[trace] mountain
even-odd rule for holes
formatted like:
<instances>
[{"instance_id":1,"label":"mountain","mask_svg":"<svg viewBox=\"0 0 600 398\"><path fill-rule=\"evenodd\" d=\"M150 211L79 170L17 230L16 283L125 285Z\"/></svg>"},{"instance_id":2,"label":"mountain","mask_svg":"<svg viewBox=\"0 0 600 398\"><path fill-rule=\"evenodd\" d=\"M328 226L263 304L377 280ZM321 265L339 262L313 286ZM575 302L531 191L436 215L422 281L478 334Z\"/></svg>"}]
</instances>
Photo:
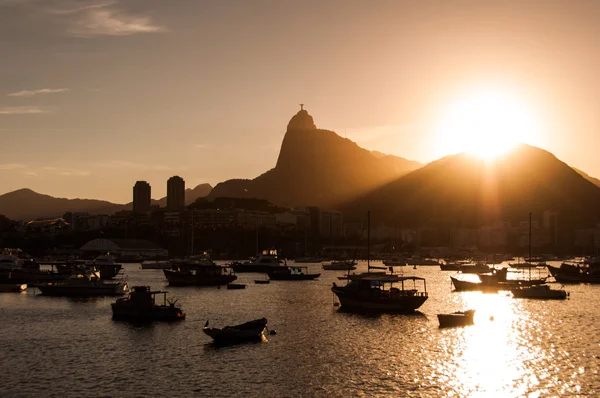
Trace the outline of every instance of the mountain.
<instances>
[{"instance_id":1,"label":"mountain","mask_svg":"<svg viewBox=\"0 0 600 398\"><path fill-rule=\"evenodd\" d=\"M212 192L213 188L210 184L206 183L199 185L192 189L188 188L185 191L185 205L187 206L195 202L197 199L206 197ZM160 207L166 207L167 203L167 199L166 196L158 200L152 200L152 205L157 205ZM129 207L133 204L128 204Z\"/></svg>"},{"instance_id":2,"label":"mountain","mask_svg":"<svg viewBox=\"0 0 600 398\"><path fill-rule=\"evenodd\" d=\"M74 199L58 198L42 194L35 192L30 189L20 189L0 196L0 214L14 220L23 220L27 221L37 219L61 217L65 212L86 212L92 214L111 214L123 210L132 210L132 203L124 204L117 204L106 201L89 199ZM185 190L185 204L188 205L195 202L199 198L206 197L211 191L213 187L209 184L201 184L192 189L189 188ZM152 200L152 204L162 207L166 207L166 197L156 200Z\"/></svg>"},{"instance_id":3,"label":"mountain","mask_svg":"<svg viewBox=\"0 0 600 398\"><path fill-rule=\"evenodd\" d=\"M361 197L342 206L345 219L362 219L367 209L374 210L374 217L391 225L413 226L431 224L455 227L484 225L498 220L515 221L527 220L529 211L538 219L545 210L559 213L560 223L565 227L591 226L600 221L600 189L547 151L527 145L521 145L509 153L492 161L486 161L468 154L451 155L433 162Z\"/></svg>"},{"instance_id":4,"label":"mountain","mask_svg":"<svg viewBox=\"0 0 600 398\"><path fill-rule=\"evenodd\" d=\"M275 167L252 180L235 179L226 181L217 185L210 194L211 198L222 197L261 198L282 206L312 205L325 207L332 206L363 194L418 168L422 164L398 157L369 151L360 147L349 139L343 138L332 131L317 129L312 117L302 108L289 122L281 147L278 159Z\"/></svg>"},{"instance_id":5,"label":"mountain","mask_svg":"<svg viewBox=\"0 0 600 398\"><path fill-rule=\"evenodd\" d=\"M600 179L595 178L582 171L578 169L573 167L573 171L574 170L583 177L587 180L591 182L595 185L599 187L600 187Z\"/></svg>"},{"instance_id":6,"label":"mountain","mask_svg":"<svg viewBox=\"0 0 600 398\"><path fill-rule=\"evenodd\" d=\"M126 206L112 203L107 201L84 199L74 199L58 198L38 193L28 189L20 189L0 196L0 213L11 219L20 220L29 220L41 218L49 218L60 217L66 212L88 212L92 214L110 214L120 210L124 210Z\"/></svg>"}]
</instances>

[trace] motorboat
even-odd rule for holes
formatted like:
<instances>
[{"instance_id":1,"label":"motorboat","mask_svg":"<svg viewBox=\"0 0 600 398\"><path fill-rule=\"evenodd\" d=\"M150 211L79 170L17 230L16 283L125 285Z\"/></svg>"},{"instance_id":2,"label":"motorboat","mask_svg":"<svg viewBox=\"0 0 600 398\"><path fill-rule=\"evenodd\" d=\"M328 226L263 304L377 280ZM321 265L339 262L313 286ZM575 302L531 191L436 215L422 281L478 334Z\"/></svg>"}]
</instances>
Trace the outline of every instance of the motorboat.
<instances>
[{"instance_id":1,"label":"motorboat","mask_svg":"<svg viewBox=\"0 0 600 398\"><path fill-rule=\"evenodd\" d=\"M166 296L168 292L164 291L152 291L149 286L134 286L129 294L127 298L119 298L116 302L111 304L113 316L114 319L137 321L173 321L185 319L186 315L179 307L175 307L177 300L169 301ZM156 304L156 295L163 294L163 304Z\"/></svg>"},{"instance_id":2,"label":"motorboat","mask_svg":"<svg viewBox=\"0 0 600 398\"><path fill-rule=\"evenodd\" d=\"M464 311L458 311L448 314L437 314L440 328L464 326L473 325L474 323L473 319L475 314L475 310L468 310Z\"/></svg>"},{"instance_id":3,"label":"motorboat","mask_svg":"<svg viewBox=\"0 0 600 398\"><path fill-rule=\"evenodd\" d=\"M352 260L337 260L335 261L331 261L331 262L327 264L323 264L322 267L325 270L352 270L356 269L356 261Z\"/></svg>"},{"instance_id":4,"label":"motorboat","mask_svg":"<svg viewBox=\"0 0 600 398\"><path fill-rule=\"evenodd\" d=\"M443 271L460 271L462 266L467 265L472 263L468 260L463 260L461 261L454 261L456 262L447 261L443 263L440 264L440 269Z\"/></svg>"},{"instance_id":5,"label":"motorboat","mask_svg":"<svg viewBox=\"0 0 600 398\"><path fill-rule=\"evenodd\" d=\"M270 280L268 279L264 280L255 280L254 282L257 284L269 284L270 282Z\"/></svg>"},{"instance_id":6,"label":"motorboat","mask_svg":"<svg viewBox=\"0 0 600 398\"><path fill-rule=\"evenodd\" d=\"M128 289L128 285L124 280L120 281L110 281L102 280L98 271L86 267L75 267L70 277L64 281L43 283L37 285L38 289L45 295L52 296L79 297L112 296L119 296L125 294Z\"/></svg>"},{"instance_id":7,"label":"motorboat","mask_svg":"<svg viewBox=\"0 0 600 398\"><path fill-rule=\"evenodd\" d=\"M568 295L566 291L561 289L551 289L550 286L543 284L545 285L540 285L521 287L511 289L514 298L524 298L535 299L552 300L550 299L558 300L562 300L566 299Z\"/></svg>"},{"instance_id":8,"label":"motorboat","mask_svg":"<svg viewBox=\"0 0 600 398\"><path fill-rule=\"evenodd\" d=\"M23 284L34 285L39 283L66 280L71 274L70 270L62 271L41 270L40 265L31 259L21 260L14 256L8 255L0 255L0 283L7 284Z\"/></svg>"},{"instance_id":9,"label":"motorboat","mask_svg":"<svg viewBox=\"0 0 600 398\"><path fill-rule=\"evenodd\" d=\"M237 276L232 271L229 267L213 264L215 265L198 265L192 269L183 269L179 268L171 270L164 269L163 271L168 281L170 286L217 286L226 285L236 280Z\"/></svg>"},{"instance_id":10,"label":"motorboat","mask_svg":"<svg viewBox=\"0 0 600 398\"><path fill-rule=\"evenodd\" d=\"M460 272L465 273L489 273L492 269L493 268L487 265L488 264L480 263L472 263L470 264L462 264L459 268Z\"/></svg>"},{"instance_id":11,"label":"motorboat","mask_svg":"<svg viewBox=\"0 0 600 398\"><path fill-rule=\"evenodd\" d=\"M476 280L468 280L453 276L450 277L455 290L456 291L471 291L494 292L505 290L510 290L513 288L537 285L545 283L545 278L535 279L507 279L508 268L503 268L501 269L494 269L489 273L476 275Z\"/></svg>"},{"instance_id":12,"label":"motorboat","mask_svg":"<svg viewBox=\"0 0 600 398\"><path fill-rule=\"evenodd\" d=\"M302 263L320 263L326 261L327 261L327 259L323 257L320 257L315 256L311 257L299 257L294 260L294 262L299 264Z\"/></svg>"},{"instance_id":13,"label":"motorboat","mask_svg":"<svg viewBox=\"0 0 600 398\"><path fill-rule=\"evenodd\" d=\"M268 275L271 280L285 280L290 281L309 280L313 280L319 277L321 273L308 273L307 267L293 266L288 267L279 267L268 272Z\"/></svg>"},{"instance_id":14,"label":"motorboat","mask_svg":"<svg viewBox=\"0 0 600 398\"><path fill-rule=\"evenodd\" d=\"M234 326L226 326L223 328L215 328L209 327L209 322L208 320L203 328L203 332L212 338L215 344L233 344L256 341L257 342L265 340L264 334L268 322L266 318L262 318Z\"/></svg>"},{"instance_id":15,"label":"motorboat","mask_svg":"<svg viewBox=\"0 0 600 398\"><path fill-rule=\"evenodd\" d=\"M2 283L1 285L0 283L0 292L11 293L19 293L23 291L27 288L27 284L14 283L12 284L6 284Z\"/></svg>"},{"instance_id":16,"label":"motorboat","mask_svg":"<svg viewBox=\"0 0 600 398\"><path fill-rule=\"evenodd\" d=\"M112 279L116 277L122 268L122 264L116 263L114 257L109 254L105 254L97 257L91 261L86 263L87 266L91 266L97 269L100 273L100 279Z\"/></svg>"},{"instance_id":17,"label":"motorboat","mask_svg":"<svg viewBox=\"0 0 600 398\"><path fill-rule=\"evenodd\" d=\"M259 256L257 258L247 262L234 262L230 264L230 265L236 273L254 272L255 273L267 273L272 270L280 268L285 266L283 260L278 259L276 250L266 250Z\"/></svg>"},{"instance_id":18,"label":"motorboat","mask_svg":"<svg viewBox=\"0 0 600 398\"><path fill-rule=\"evenodd\" d=\"M437 260L426 258L421 257L420 255L416 254L417 255L413 255L407 259L406 260L406 265L410 265L412 266L416 265L423 266L439 266L440 264L441 263Z\"/></svg>"}]
</instances>

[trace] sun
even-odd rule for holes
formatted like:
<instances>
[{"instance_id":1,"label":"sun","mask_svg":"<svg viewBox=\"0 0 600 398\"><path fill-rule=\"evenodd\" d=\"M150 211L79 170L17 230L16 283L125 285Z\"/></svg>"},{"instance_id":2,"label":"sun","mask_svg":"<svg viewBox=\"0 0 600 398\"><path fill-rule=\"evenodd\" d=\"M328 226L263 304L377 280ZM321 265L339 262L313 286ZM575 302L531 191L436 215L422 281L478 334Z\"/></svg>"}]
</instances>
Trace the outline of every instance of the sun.
<instances>
[{"instance_id":1,"label":"sun","mask_svg":"<svg viewBox=\"0 0 600 398\"><path fill-rule=\"evenodd\" d=\"M526 143L534 145L538 145L540 130L540 120L536 116L534 111L518 98L498 89L487 88L470 91L453 101L441 112L435 127L437 150L439 156L463 152L467 152L486 159L492 159L507 152L518 143Z\"/></svg>"}]
</instances>

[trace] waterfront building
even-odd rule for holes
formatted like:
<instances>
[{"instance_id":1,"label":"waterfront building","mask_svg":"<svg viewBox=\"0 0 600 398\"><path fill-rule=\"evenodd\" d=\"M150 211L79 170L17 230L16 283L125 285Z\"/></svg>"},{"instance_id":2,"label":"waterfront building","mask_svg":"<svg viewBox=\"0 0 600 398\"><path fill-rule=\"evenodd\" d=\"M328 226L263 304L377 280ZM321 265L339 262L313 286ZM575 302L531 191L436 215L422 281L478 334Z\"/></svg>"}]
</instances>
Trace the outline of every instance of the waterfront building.
<instances>
[{"instance_id":1,"label":"waterfront building","mask_svg":"<svg viewBox=\"0 0 600 398\"><path fill-rule=\"evenodd\" d=\"M185 206L185 182L182 177L176 176L172 176L167 182L167 209L170 211L180 211L184 210Z\"/></svg>"},{"instance_id":2,"label":"waterfront building","mask_svg":"<svg viewBox=\"0 0 600 398\"><path fill-rule=\"evenodd\" d=\"M133 209L134 213L146 213L150 210L151 200L151 187L149 183L145 181L137 181L133 188Z\"/></svg>"}]
</instances>

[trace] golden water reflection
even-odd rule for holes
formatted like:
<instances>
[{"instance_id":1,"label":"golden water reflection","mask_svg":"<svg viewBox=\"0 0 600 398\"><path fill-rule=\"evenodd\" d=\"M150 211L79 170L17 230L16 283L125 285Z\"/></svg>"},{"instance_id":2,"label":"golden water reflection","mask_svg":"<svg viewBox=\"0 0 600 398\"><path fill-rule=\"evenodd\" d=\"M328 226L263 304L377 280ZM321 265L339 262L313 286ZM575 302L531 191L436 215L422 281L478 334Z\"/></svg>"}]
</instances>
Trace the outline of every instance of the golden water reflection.
<instances>
[{"instance_id":1,"label":"golden water reflection","mask_svg":"<svg viewBox=\"0 0 600 398\"><path fill-rule=\"evenodd\" d=\"M543 367L547 354L531 332L540 329L539 321L531 318L527 312L523 310L523 302L513 299L510 295L501 293L497 294L468 293L463 296L464 308L476 309L475 325L463 328L443 330L440 340L441 348L448 354L445 361L437 363L436 370L438 381L448 396L492 396L496 397L509 396L537 396L543 392L539 389L540 377L545 377L548 373Z\"/></svg>"}]
</instances>

